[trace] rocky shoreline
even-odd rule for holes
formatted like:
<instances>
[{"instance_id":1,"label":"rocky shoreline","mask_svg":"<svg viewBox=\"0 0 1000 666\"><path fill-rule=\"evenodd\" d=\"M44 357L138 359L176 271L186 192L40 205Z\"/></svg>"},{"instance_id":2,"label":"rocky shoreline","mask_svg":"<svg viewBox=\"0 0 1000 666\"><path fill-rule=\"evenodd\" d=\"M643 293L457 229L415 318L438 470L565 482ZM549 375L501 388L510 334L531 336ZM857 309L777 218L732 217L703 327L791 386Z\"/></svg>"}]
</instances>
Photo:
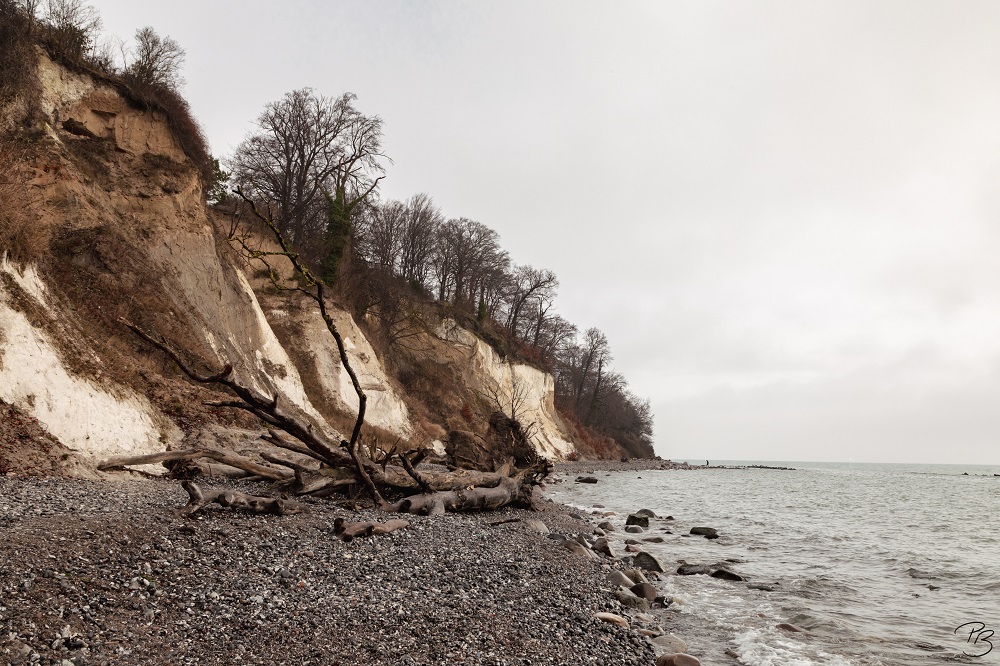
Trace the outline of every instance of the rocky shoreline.
<instances>
[{"instance_id":1,"label":"rocky shoreline","mask_svg":"<svg viewBox=\"0 0 1000 666\"><path fill-rule=\"evenodd\" d=\"M309 500L307 513L281 517L252 515L216 509L197 519L180 518L175 511L187 498L177 482L153 479L117 482L0 477L0 599L0 661L16 664L449 664L654 664L657 652L682 651L684 642L670 637L648 607L671 603L641 581L656 582L659 573L626 570L639 563L597 555L594 520L546 500L540 513L514 510L433 518L410 517L411 527L391 534L345 542L334 536L334 519L379 520L385 516L324 500ZM241 490L267 492L247 483Z\"/></svg>"}]
</instances>

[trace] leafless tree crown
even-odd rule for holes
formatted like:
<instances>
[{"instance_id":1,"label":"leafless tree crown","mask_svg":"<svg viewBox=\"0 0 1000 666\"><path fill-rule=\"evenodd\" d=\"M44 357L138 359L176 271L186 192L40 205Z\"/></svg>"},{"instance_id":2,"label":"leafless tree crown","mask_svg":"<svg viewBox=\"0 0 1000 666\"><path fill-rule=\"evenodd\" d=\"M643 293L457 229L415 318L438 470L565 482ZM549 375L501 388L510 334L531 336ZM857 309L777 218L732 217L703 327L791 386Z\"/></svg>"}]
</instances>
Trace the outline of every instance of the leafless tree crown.
<instances>
[{"instance_id":1,"label":"leafless tree crown","mask_svg":"<svg viewBox=\"0 0 1000 666\"><path fill-rule=\"evenodd\" d=\"M355 107L355 95L347 93L335 98L324 97L306 87L286 94L281 100L269 104L257 120L257 127L238 147L231 161L233 182L258 201L270 203L279 229L304 253L322 243L326 230L327 203L324 194L342 194L349 204L355 204L373 192L383 173L382 131L384 122L377 116L366 116Z\"/></svg>"}]
</instances>

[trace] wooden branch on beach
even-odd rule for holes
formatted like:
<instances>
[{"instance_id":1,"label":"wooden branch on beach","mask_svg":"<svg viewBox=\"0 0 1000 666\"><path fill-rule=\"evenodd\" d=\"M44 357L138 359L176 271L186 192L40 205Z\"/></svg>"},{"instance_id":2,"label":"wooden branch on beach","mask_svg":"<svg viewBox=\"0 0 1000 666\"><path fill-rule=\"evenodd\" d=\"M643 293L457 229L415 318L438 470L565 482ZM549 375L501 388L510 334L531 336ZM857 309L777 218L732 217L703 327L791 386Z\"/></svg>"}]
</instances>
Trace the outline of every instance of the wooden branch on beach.
<instances>
[{"instance_id":1,"label":"wooden branch on beach","mask_svg":"<svg viewBox=\"0 0 1000 666\"><path fill-rule=\"evenodd\" d=\"M433 490L429 483L416 471L415 467L408 458L406 453L399 453L398 456L405 470L419 485L423 493L432 493Z\"/></svg>"},{"instance_id":2,"label":"wooden branch on beach","mask_svg":"<svg viewBox=\"0 0 1000 666\"><path fill-rule=\"evenodd\" d=\"M113 458L100 462L97 467L100 471L123 469L130 466L189 460L205 458L246 471L252 475L275 481L290 481L294 476L294 471L264 465L230 451L211 448L195 448L191 449L181 449L140 456L120 457Z\"/></svg>"},{"instance_id":3,"label":"wooden branch on beach","mask_svg":"<svg viewBox=\"0 0 1000 666\"><path fill-rule=\"evenodd\" d=\"M242 510L258 514L287 515L300 513L304 510L304 506L297 502L291 500L250 495L230 489L204 490L196 484L190 481L183 481L182 486L189 495L189 503L179 511L187 517L192 517L209 505L214 503L224 507Z\"/></svg>"},{"instance_id":4,"label":"wooden branch on beach","mask_svg":"<svg viewBox=\"0 0 1000 666\"><path fill-rule=\"evenodd\" d=\"M471 487L466 489L442 491L411 496L403 499L388 507L393 511L431 516L440 515L449 512L459 512L493 510L512 504L534 508L533 488L549 473L549 466L546 462L521 471L513 477L505 476L495 487Z\"/></svg>"}]
</instances>

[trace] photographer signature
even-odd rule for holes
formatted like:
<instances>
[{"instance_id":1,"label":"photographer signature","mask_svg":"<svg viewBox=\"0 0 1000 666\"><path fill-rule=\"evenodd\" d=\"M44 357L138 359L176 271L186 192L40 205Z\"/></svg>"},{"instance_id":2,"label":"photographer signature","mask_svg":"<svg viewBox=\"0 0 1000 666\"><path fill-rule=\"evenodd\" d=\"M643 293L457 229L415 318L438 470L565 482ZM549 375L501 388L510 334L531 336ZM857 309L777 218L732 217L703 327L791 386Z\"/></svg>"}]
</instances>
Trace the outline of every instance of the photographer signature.
<instances>
[{"instance_id":1,"label":"photographer signature","mask_svg":"<svg viewBox=\"0 0 1000 666\"><path fill-rule=\"evenodd\" d=\"M981 657L990 653L994 647L991 641L994 635L994 631L986 628L986 624L976 621L965 623L956 628L954 632L956 635L961 631L963 635L968 632L968 636L966 643L977 647L981 651L973 654L963 651L963 654L970 657Z\"/></svg>"}]
</instances>

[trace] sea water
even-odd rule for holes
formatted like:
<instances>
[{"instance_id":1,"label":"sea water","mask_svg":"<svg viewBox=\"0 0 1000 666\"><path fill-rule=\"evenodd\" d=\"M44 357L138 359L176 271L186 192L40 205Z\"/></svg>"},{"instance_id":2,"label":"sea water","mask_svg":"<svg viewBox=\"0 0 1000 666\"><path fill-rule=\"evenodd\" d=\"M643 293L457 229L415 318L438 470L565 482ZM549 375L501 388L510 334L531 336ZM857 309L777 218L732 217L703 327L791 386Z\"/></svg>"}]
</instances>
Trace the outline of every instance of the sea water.
<instances>
[{"instance_id":1,"label":"sea water","mask_svg":"<svg viewBox=\"0 0 1000 666\"><path fill-rule=\"evenodd\" d=\"M792 470L756 469L709 469L597 473L598 484L574 484L572 476L549 488L552 499L588 511L613 512L620 540L626 514L641 508L652 509L659 517L639 539L662 535L664 542L642 544L673 571L679 562L721 564L772 591L700 575L663 577L659 588L676 599L680 613L662 613L665 629L682 637L704 664L735 664L727 649L748 666L930 665L947 663L1000 664L1000 475L1000 466L772 463L763 464L796 468ZM715 527L722 537L714 540L685 535L694 526ZM806 631L794 634L775 627L788 622Z\"/></svg>"}]
</instances>

